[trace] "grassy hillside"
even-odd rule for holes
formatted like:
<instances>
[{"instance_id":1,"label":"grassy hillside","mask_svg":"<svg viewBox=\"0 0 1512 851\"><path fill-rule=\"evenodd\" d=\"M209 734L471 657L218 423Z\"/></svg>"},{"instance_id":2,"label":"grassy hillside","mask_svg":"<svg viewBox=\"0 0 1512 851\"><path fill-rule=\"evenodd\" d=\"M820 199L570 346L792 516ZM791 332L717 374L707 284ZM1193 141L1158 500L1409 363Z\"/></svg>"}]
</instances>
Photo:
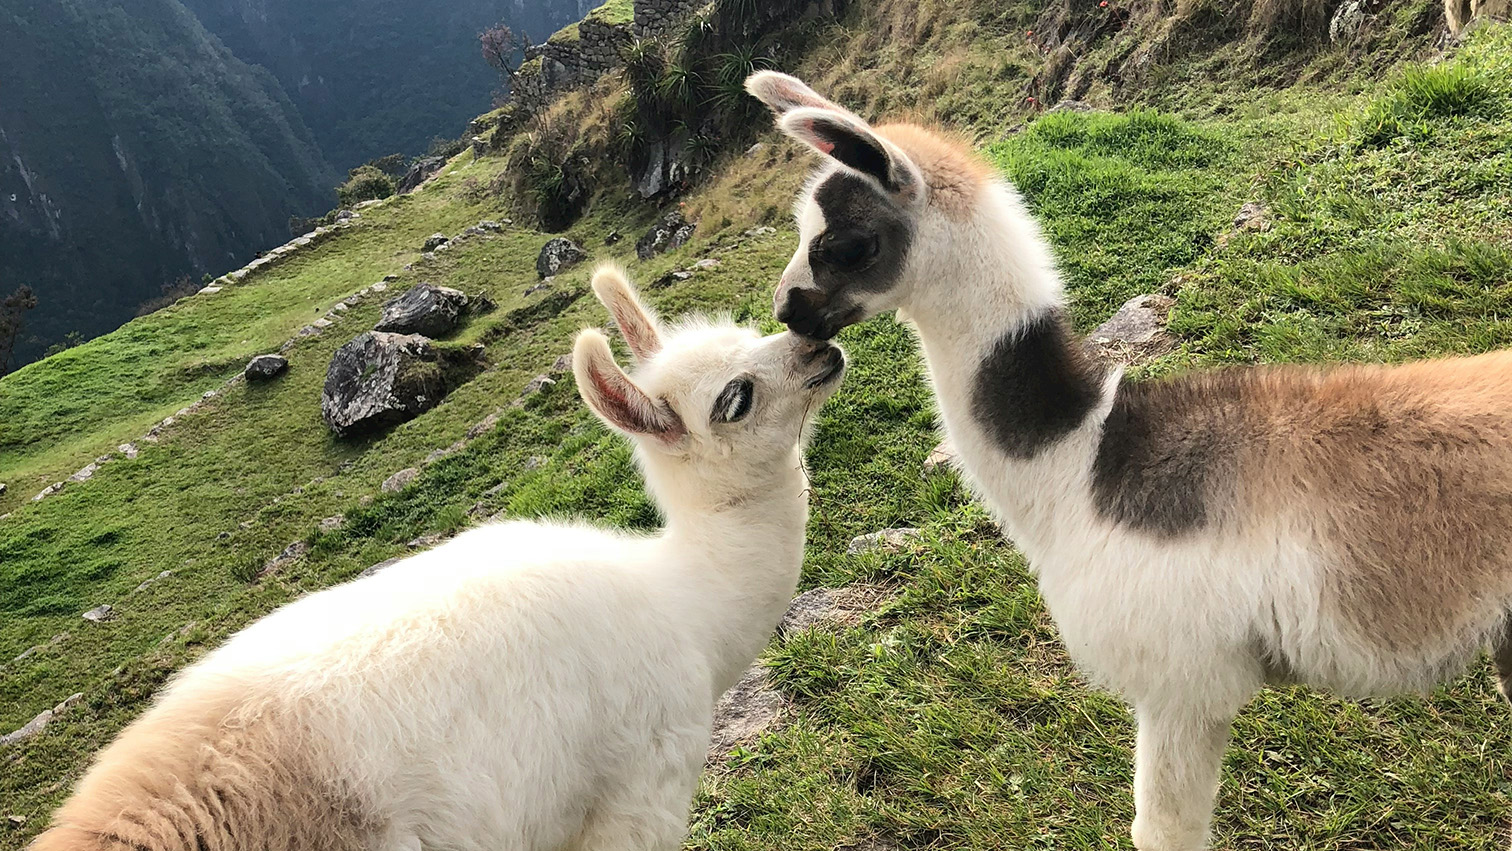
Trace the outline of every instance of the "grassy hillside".
<instances>
[{"instance_id":1,"label":"grassy hillside","mask_svg":"<svg viewBox=\"0 0 1512 851\"><path fill-rule=\"evenodd\" d=\"M0 844L17 848L39 829L95 750L136 714L171 673L272 607L490 515L583 514L631 528L656 524L626 450L584 411L568 379L513 406L527 382L565 352L573 330L608 318L589 296L553 316L535 306L586 285L587 263L527 297L543 235L520 224L422 260L424 237L511 215L503 158L462 154L422 192L363 210L361 223L288 262L215 294L198 296L0 381L0 541L0 731L9 731L76 691L84 698L33 740L0 750L0 814L26 817ZM1024 94L1046 59L1023 38L1043 5L934 0L904 19L901 3L859 8L822 33L797 71L839 81L860 104L952 116L1026 196L1058 251L1080 326L1090 327L1135 293L1173 294L1175 351L1140 369L1153 374L1227 362L1393 360L1512 346L1512 27L1484 27L1442 60L1421 40L1414 61L1360 61L1345 48L1315 49L1281 75L1221 50L1176 61L1138 92L1095 83L1085 97L1108 110L1039 112ZM783 726L735 750L699 791L689 848L742 849L1128 847L1133 723L1119 700L1088 689L1067 662L1022 561L951 475L920 472L935 437L933 412L909 331L887 319L842 334L856 368L822 416L810 457L814 497L804 587L870 583L888 590L887 603L860 621L777 639L764 659L792 707ZM1298 689L1266 691L1240 719L1225 772L1216 827L1219 847L1309 849L1502 849L1512 820L1512 717L1480 667L1428 697L1359 704ZM363 441L335 440L319 420L319 390L331 351L377 319L381 298L358 300L322 334L298 339L287 376L266 386L233 385L169 427L161 441L38 504L29 497L222 384L253 354L276 348L339 301L389 274L390 295L419 280L490 294L500 309L472 320L446 344L484 343L490 367L419 419ZM769 133L766 148L719 159L686 205L702 224L690 247L639 263L631 246L655 215L607 189L569 233L597 256L623 259L662 313L721 309L771 328L769 293L796 240L785 213L808 159ZM850 537L892 525L921 527L919 542L896 553L845 554ZM1269 229L1235 232L1230 219L1251 200L1269 206ZM721 263L659 290L650 283L705 256ZM256 572L295 540L309 551L260 581ZM413 484L380 494L382 480L405 467L423 467ZM108 602L118 615L95 625L79 613ZM428 454L467 441L430 465Z\"/></svg>"}]
</instances>

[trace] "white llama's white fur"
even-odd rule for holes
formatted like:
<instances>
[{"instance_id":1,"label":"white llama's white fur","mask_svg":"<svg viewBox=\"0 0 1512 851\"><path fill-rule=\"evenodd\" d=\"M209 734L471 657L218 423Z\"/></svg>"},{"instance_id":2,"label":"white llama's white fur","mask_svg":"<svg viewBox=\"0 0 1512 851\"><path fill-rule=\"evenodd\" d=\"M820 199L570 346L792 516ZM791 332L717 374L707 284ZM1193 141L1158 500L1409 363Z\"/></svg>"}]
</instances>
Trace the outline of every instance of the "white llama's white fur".
<instances>
[{"instance_id":1,"label":"white llama's white fur","mask_svg":"<svg viewBox=\"0 0 1512 851\"><path fill-rule=\"evenodd\" d=\"M261 717L277 717L284 732L295 729L299 756L370 837L354 847L512 851L559 849L677 849L708 742L714 703L761 651L792 596L800 573L807 509L802 453L806 422L837 385L844 363L837 349L784 334L766 337L728 322L693 320L666 329L644 310L617 270L603 268L593 284L644 358L632 379L618 369L602 334L585 330L574 351L574 366L585 397L605 420L628 434L667 526L655 535L628 534L576 522L512 522L478 528L365 579L309 595L252 625L178 677L143 720L124 732L60 812L41 849L110 848L119 836L153 851L188 848L268 849L267 838L195 819L197 789L230 787L236 795L279 799L266 774L241 760L235 777L184 778L184 805L151 802L112 753L149 752L196 733L152 721L210 706L254 737ZM752 380L751 412L733 423L710 421L728 381ZM623 395L637 395L671 432L641 434ZM338 845L289 827L282 851Z\"/></svg>"}]
</instances>

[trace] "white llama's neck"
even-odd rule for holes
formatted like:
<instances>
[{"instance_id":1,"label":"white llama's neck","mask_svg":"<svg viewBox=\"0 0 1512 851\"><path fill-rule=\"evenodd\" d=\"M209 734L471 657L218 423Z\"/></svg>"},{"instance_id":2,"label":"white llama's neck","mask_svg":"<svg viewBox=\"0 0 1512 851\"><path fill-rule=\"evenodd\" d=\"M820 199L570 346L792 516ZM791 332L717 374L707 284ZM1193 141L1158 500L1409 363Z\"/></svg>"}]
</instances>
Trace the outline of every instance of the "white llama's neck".
<instances>
[{"instance_id":1,"label":"white llama's neck","mask_svg":"<svg viewBox=\"0 0 1512 851\"><path fill-rule=\"evenodd\" d=\"M807 478L802 469L802 452L796 449L787 460L755 475L712 473L690 464L678 466L660 463L654 471L648 470L653 492L667 519L662 541L672 559L686 571L691 604L688 608L710 651L717 695L733 684L765 646L794 595L801 571L807 515Z\"/></svg>"}]
</instances>

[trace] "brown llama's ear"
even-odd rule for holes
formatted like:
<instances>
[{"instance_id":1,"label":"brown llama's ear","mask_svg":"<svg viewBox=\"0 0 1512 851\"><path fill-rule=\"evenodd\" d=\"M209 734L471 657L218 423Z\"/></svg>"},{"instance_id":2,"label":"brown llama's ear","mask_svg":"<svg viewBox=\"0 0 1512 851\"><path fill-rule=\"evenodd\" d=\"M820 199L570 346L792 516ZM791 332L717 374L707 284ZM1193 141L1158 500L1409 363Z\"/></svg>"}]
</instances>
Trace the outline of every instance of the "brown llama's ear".
<instances>
[{"instance_id":1,"label":"brown llama's ear","mask_svg":"<svg viewBox=\"0 0 1512 851\"><path fill-rule=\"evenodd\" d=\"M607 338L595 330L584 330L579 334L574 347L573 368L580 394L591 409L608 425L625 433L656 438L669 447L678 443L686 434L686 429L681 419L670 407L651 398L625 374L615 361Z\"/></svg>"},{"instance_id":2,"label":"brown llama's ear","mask_svg":"<svg viewBox=\"0 0 1512 851\"><path fill-rule=\"evenodd\" d=\"M634 289L628 281L622 268L614 264L605 263L597 267L592 278L592 286L596 295L609 311L636 360L645 361L661 350L660 325L655 314L641 303Z\"/></svg>"},{"instance_id":3,"label":"brown llama's ear","mask_svg":"<svg viewBox=\"0 0 1512 851\"><path fill-rule=\"evenodd\" d=\"M874 179L889 193L899 194L916 192L922 183L916 167L902 151L876 134L863 122L847 113L805 107L786 112L779 120L779 124L786 133L853 170Z\"/></svg>"},{"instance_id":4,"label":"brown llama's ear","mask_svg":"<svg viewBox=\"0 0 1512 851\"><path fill-rule=\"evenodd\" d=\"M773 71L758 71L747 78L744 85L747 92L768 106L779 117L792 110L803 107L818 108L845 111L840 107L818 94L796 77Z\"/></svg>"}]
</instances>

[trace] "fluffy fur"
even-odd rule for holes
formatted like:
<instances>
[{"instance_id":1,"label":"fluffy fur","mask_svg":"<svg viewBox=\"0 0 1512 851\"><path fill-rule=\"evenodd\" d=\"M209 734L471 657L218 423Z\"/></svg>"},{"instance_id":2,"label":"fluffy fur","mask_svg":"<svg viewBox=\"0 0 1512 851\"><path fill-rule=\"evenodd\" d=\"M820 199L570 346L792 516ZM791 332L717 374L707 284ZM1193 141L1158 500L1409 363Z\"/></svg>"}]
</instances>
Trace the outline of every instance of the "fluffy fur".
<instances>
[{"instance_id":1,"label":"fluffy fur","mask_svg":"<svg viewBox=\"0 0 1512 851\"><path fill-rule=\"evenodd\" d=\"M677 849L709 737L714 703L763 648L793 593L799 574L807 509L800 450L807 417L835 387L844 368L839 349L783 334L765 338L732 324L694 321L668 331L644 308L616 270L598 272L594 286L644 359L633 378L620 371L601 334L583 332L573 361L585 398L608 423L628 434L667 524L654 536L631 535L582 524L514 522L480 528L372 576L300 599L248 628L179 676L147 713L101 753L33 851L256 851ZM744 417L726 422L718 393L732 380L749 381L753 394Z\"/></svg>"},{"instance_id":2,"label":"fluffy fur","mask_svg":"<svg viewBox=\"0 0 1512 851\"><path fill-rule=\"evenodd\" d=\"M1159 382L1129 382L1083 358L1061 315L1064 295L1051 253L1013 188L981 169L962 166L974 154L925 129L875 128L847 119L866 139L847 142L808 135L813 117L781 125L820 152L876 147L908 163L828 160L797 204L801 243L775 295L778 315L793 328L827 335L881 311L896 310L916 327L946 428L966 474L1037 571L1041 593L1079 666L1133 702L1138 720L1134 842L1141 851L1193 851L1204 847L1230 721L1266 681L1306 682L1353 695L1387 695L1422 689L1457 671L1489 642L1504 684L1512 679L1512 352L1402 366L1281 367L1201 373ZM874 208L865 217L908 235L902 252L884 244L855 264L822 249L837 221L851 229L857 217L842 205L859 198ZM768 72L753 79L749 88L781 114L786 103L803 103L806 114L825 109L818 94L794 94L802 82ZM886 174L918 174L920 183L889 189Z\"/></svg>"},{"instance_id":3,"label":"fluffy fur","mask_svg":"<svg viewBox=\"0 0 1512 851\"><path fill-rule=\"evenodd\" d=\"M1512 0L1445 0L1445 9L1446 23L1451 34L1459 34L1472 19L1482 17L1504 20L1512 19Z\"/></svg>"}]
</instances>

